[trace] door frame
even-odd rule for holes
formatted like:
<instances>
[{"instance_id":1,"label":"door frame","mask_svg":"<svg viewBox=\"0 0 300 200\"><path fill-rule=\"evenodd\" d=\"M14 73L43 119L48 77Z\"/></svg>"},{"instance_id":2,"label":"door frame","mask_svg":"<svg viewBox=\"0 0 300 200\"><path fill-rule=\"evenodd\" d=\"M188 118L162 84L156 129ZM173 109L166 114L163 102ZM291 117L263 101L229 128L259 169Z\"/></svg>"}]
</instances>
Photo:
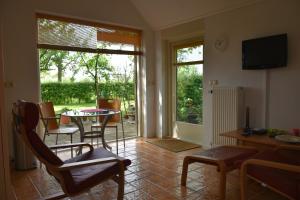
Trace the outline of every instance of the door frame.
<instances>
[{"instance_id":1,"label":"door frame","mask_svg":"<svg viewBox=\"0 0 300 200\"><path fill-rule=\"evenodd\" d=\"M174 128L176 123L185 124L183 125L199 126L203 126L203 124L201 125L196 124L192 124L185 122L181 122L176 120L176 107L177 103L176 96L177 95L176 88L177 82L176 84L177 78L177 70L178 65L174 64L176 63L176 50L180 48L188 47L199 44L200 45L204 45L204 41L202 37L195 37L195 38L184 40L174 42L169 45L170 56L169 73L172 76L169 76L168 85L168 91L169 97L168 99L171 104L168 115L169 119L168 124L168 130L170 131L170 135L168 136L172 137L176 136L174 133ZM200 64L204 64L204 57L203 60Z\"/></svg>"},{"instance_id":2,"label":"door frame","mask_svg":"<svg viewBox=\"0 0 300 200\"><path fill-rule=\"evenodd\" d=\"M5 109L4 111L5 106L4 101L5 103L4 82L4 72L3 51L3 41L2 37L3 25L2 16L1 14L0 23L0 159L0 183L1 181L0 190L0 196L5 198L3 199L5 199L11 200L9 199L15 199L14 195L13 194L13 188L11 182L10 168L9 161L9 156L8 137L7 133L8 133L6 126L5 113Z\"/></svg>"}]
</instances>

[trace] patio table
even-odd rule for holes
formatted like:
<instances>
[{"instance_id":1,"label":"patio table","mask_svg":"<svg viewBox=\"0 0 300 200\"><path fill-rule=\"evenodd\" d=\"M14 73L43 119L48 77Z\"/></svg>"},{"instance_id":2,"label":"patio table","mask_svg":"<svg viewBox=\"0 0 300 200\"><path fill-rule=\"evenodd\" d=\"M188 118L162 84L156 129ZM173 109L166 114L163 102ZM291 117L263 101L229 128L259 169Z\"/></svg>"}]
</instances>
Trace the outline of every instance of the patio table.
<instances>
[{"instance_id":1,"label":"patio table","mask_svg":"<svg viewBox=\"0 0 300 200\"><path fill-rule=\"evenodd\" d=\"M112 150L112 147L111 147L106 143L104 135L106 125L112 116L120 113L120 111L103 109L88 109L84 110L79 110L81 111L76 110L68 111L61 114L62 116L66 116L71 118L71 121L75 123L78 127L80 132L80 142L84 142L85 137L86 138L96 138L101 137L103 147L106 149ZM84 130L84 126L82 120L84 118L93 118L98 117L100 116L104 116L104 118L100 131L99 130L93 131L88 131ZM81 148L80 150L79 154L80 152L81 154Z\"/></svg>"}]
</instances>

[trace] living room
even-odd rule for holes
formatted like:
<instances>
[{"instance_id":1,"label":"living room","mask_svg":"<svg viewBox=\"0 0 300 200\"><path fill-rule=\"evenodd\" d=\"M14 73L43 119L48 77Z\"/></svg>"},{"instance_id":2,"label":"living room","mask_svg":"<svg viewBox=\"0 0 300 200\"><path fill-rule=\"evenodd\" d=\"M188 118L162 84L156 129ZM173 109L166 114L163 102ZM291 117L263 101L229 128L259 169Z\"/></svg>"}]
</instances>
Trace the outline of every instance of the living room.
<instances>
[{"instance_id":1,"label":"living room","mask_svg":"<svg viewBox=\"0 0 300 200\"><path fill-rule=\"evenodd\" d=\"M200 145L205 149L210 148L213 136L211 84L214 80L217 86L236 87L244 87L245 103L250 109L250 126L258 128L274 128L283 129L288 131L294 128L299 128L300 120L298 116L300 96L297 92L300 86L299 71L300 59L297 55L300 44L299 1L295 0L282 1L278 0L251 0L225 2L220 0L215 2L203 1L199 2L191 1L189 6L180 5L188 3L183 1L175 3L171 1L151 3L135 1L93 1L85 4L81 1L39 1L34 0L25 2L13 1L1 1L1 82L1 141L1 174L1 194L5 195L7 199L13 199L11 195L11 180L9 166L10 160L14 158L14 147L11 126L12 120L11 111L13 103L20 99L35 102L40 102L40 84L37 55L36 30L36 13L42 13L133 28L141 30L143 34L142 43L142 56L137 89L139 93L140 124L139 128L140 136L147 138L172 136L172 107L169 102L172 97L169 80L171 63L170 46L179 41L187 41L195 39L204 40L203 95L203 123L195 129L197 133L193 133L189 136L182 136L186 140ZM288 37L288 57L286 67L266 70L242 70L242 40L264 37L286 33ZM220 49L216 48L216 41L227 43ZM181 160L184 154L179 156Z\"/></svg>"}]
</instances>

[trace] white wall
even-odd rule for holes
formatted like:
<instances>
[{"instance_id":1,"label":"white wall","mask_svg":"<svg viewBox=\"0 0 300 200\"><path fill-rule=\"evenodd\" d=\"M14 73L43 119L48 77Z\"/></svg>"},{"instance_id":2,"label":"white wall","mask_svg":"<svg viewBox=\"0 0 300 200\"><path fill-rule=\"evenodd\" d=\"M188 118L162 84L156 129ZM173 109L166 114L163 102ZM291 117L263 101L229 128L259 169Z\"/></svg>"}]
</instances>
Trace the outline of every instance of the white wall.
<instances>
[{"instance_id":1,"label":"white wall","mask_svg":"<svg viewBox=\"0 0 300 200\"><path fill-rule=\"evenodd\" d=\"M112 0L108 1L102 0L92 0L88 1L74 0L70 1L50 0L46 1L34 0L21 1L13 0L4 0L4 29L3 36L5 80L13 82L13 87L6 89L6 117L10 119L12 103L18 99L22 99L39 102L39 73L36 43L37 34L36 30L35 11L43 12L70 17L74 17L99 22L104 22L119 25L127 26L143 30L144 55L142 61L143 65L140 71L143 77L144 86L143 90L140 94L142 99L144 108L142 113L145 124L142 129L144 135L153 135L155 128L155 122L152 117L153 113L154 91L154 74L153 40L154 34L132 5L129 0ZM7 127L10 127L10 120L8 120Z\"/></svg>"},{"instance_id":2,"label":"white wall","mask_svg":"<svg viewBox=\"0 0 300 200\"><path fill-rule=\"evenodd\" d=\"M205 89L204 98L204 129L207 134L206 143L209 144L212 132L211 113L211 98L208 92L209 89L208 80L219 80L219 85L226 86L241 86L246 88L246 105L250 106L250 125L253 127L264 127L266 123L271 127L276 128L289 129L300 126L300 119L299 115L300 111L300 55L300 14L299 10L300 6L300 1L296 0L264 0L257 4L245 7L229 12L216 15L205 19L205 66L204 70L205 78L204 85ZM266 72L257 70L253 71L241 70L242 63L241 58L241 44L242 40L276 34L288 33L288 64L287 68L273 69L269 71L269 80L270 87L268 91L265 91L266 81L265 76ZM229 40L228 48L223 52L217 51L214 47L214 41L222 35L228 36ZM269 97L265 108L265 95L269 93ZM265 117L265 110L270 110L267 114L267 120Z\"/></svg>"},{"instance_id":3,"label":"white wall","mask_svg":"<svg viewBox=\"0 0 300 200\"><path fill-rule=\"evenodd\" d=\"M157 53L156 61L157 79L157 89L156 93L158 98L157 107L157 132L159 136L167 135L169 131L165 125L170 117L166 113L171 100L167 98L168 94L166 79L170 76L168 65L169 60L167 50L171 42L194 37L198 33L204 32L204 41L205 45L204 58L205 62L204 67L204 127L203 134L195 141L205 146L209 146L212 136L212 110L209 80L218 80L220 86L240 86L245 88L245 105L250 106L250 123L251 127L271 127L276 128L289 129L300 126L300 108L299 104L300 100L300 80L299 76L300 72L300 56L296 56L300 53L300 1L296 0L262 0L255 4L215 15L203 19L204 23L204 28L201 19L175 27L162 30L156 33ZM242 40L272 35L282 33L287 33L289 50L288 57L288 65L286 68L274 69L269 70L268 73L264 70L241 70L242 58L241 48ZM221 37L228 37L228 47L222 52L215 49L214 44L215 40ZM269 81L269 87L266 85Z\"/></svg>"}]
</instances>

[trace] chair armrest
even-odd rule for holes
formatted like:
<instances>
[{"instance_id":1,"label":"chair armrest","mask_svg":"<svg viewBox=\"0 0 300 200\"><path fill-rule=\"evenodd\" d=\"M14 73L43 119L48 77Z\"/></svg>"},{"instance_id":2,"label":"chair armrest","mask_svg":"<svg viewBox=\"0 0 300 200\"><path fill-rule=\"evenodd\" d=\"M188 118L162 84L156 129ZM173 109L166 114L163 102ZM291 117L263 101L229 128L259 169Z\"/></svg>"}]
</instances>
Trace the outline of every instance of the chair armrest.
<instances>
[{"instance_id":1,"label":"chair armrest","mask_svg":"<svg viewBox=\"0 0 300 200\"><path fill-rule=\"evenodd\" d=\"M245 168L249 165L256 165L260 166L269 167L271 168L283 170L293 172L300 173L300 167L296 165L294 165L278 162L264 160L256 159L248 159L250 160L246 160L242 165L242 171L246 171Z\"/></svg>"},{"instance_id":2,"label":"chair armrest","mask_svg":"<svg viewBox=\"0 0 300 200\"><path fill-rule=\"evenodd\" d=\"M69 170L77 168L89 166L94 165L107 163L114 162L118 162L119 165L121 162L120 160L114 157L106 157L108 158L103 158L91 160L77 162L64 164L60 166L58 166L58 170L60 171Z\"/></svg>"},{"instance_id":3,"label":"chair armrest","mask_svg":"<svg viewBox=\"0 0 300 200\"><path fill-rule=\"evenodd\" d=\"M90 150L93 150L94 149L92 145L88 143L73 143L69 144L65 144L57 145L49 146L50 149L55 149L66 148L77 147L81 147L86 146L90 148Z\"/></svg>"}]
</instances>

